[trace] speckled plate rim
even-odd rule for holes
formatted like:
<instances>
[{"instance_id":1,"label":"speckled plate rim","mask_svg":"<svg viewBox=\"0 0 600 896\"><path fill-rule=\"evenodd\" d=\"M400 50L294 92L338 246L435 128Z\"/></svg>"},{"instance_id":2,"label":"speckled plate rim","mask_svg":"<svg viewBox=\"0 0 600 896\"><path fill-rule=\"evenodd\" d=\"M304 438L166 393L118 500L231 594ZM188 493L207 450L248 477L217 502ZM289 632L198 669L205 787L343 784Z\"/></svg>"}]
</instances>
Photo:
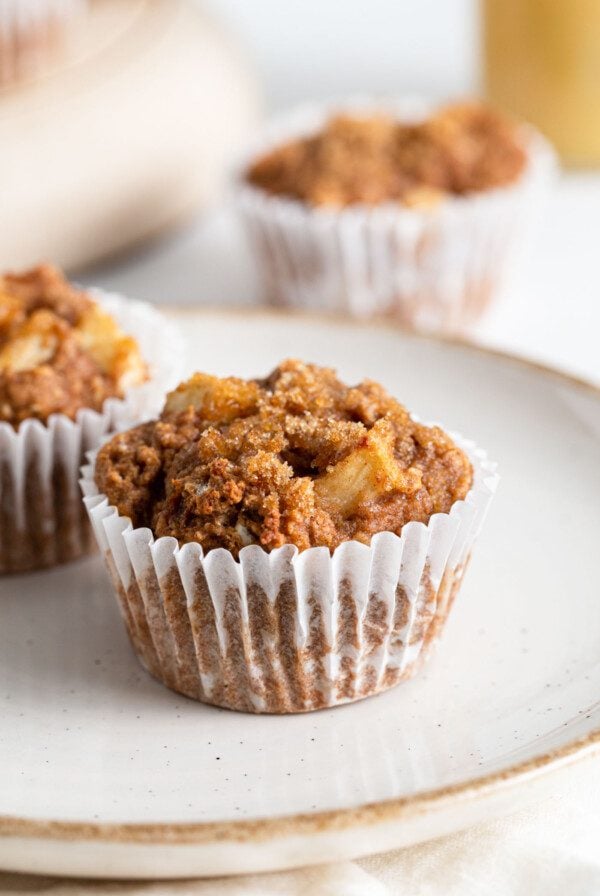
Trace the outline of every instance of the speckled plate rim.
<instances>
[{"instance_id":1,"label":"speckled plate rim","mask_svg":"<svg viewBox=\"0 0 600 896\"><path fill-rule=\"evenodd\" d=\"M600 753L600 727L583 737L577 738L558 748L492 773L421 793L336 810L294 814L270 818L221 822L115 823L52 820L0 815L0 837L73 841L91 841L127 844L156 844L185 845L233 842L257 844L271 839L334 832L389 822L399 822L447 809L454 804L466 805L478 799L498 795L512 787L522 785ZM174 319L191 315L286 318L392 330L407 338L454 346L463 351L484 355L531 370L542 376L582 389L600 399L600 385L550 366L512 353L476 344L463 337L415 333L392 321L380 318L367 322L355 319L343 314L293 311L260 307L246 308L207 306L197 308L163 306L161 310Z\"/></svg>"}]
</instances>

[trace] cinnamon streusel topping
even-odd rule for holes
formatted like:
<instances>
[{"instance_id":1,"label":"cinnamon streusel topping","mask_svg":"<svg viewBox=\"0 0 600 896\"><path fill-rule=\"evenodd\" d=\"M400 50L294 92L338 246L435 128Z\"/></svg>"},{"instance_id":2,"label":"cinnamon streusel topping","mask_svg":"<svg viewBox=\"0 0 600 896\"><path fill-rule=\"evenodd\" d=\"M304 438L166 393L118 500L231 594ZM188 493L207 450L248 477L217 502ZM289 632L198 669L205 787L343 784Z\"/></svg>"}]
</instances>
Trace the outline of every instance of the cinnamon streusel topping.
<instances>
[{"instance_id":1,"label":"cinnamon streusel topping","mask_svg":"<svg viewBox=\"0 0 600 896\"><path fill-rule=\"evenodd\" d=\"M483 104L465 103L446 106L429 118L415 123L406 123L386 115L356 116L345 114L329 119L321 132L288 143L274 149L254 162L245 173L249 182L271 194L294 198L315 206L342 207L358 203L372 205L387 202L399 202L412 207L432 207L448 194L460 195L506 185L516 180L525 168L526 154L516 126L511 120Z\"/></svg>"},{"instance_id":2,"label":"cinnamon streusel topping","mask_svg":"<svg viewBox=\"0 0 600 896\"><path fill-rule=\"evenodd\" d=\"M146 380L147 372L136 341L122 332L118 325L90 296L71 285L57 269L45 264L24 273L0 275L0 419L17 426L28 417L46 421L52 413L62 413L73 419L80 408L100 409L108 397L122 397L126 389Z\"/></svg>"},{"instance_id":3,"label":"cinnamon streusel topping","mask_svg":"<svg viewBox=\"0 0 600 896\"><path fill-rule=\"evenodd\" d=\"M114 436L98 453L95 478L98 488L136 527L149 526L156 536L173 536L181 543L196 541L207 551L221 546L236 555L243 546L256 543L269 550L291 542L301 550L317 545L333 549L350 538L367 543L375 533L386 530L398 533L411 520L427 522L433 513L448 512L454 502L464 498L472 484L472 469L468 458L441 429L416 423L405 409L377 383L367 380L354 387L345 386L331 369L287 359L265 379L248 381L197 374L169 395L160 418Z\"/></svg>"}]
</instances>

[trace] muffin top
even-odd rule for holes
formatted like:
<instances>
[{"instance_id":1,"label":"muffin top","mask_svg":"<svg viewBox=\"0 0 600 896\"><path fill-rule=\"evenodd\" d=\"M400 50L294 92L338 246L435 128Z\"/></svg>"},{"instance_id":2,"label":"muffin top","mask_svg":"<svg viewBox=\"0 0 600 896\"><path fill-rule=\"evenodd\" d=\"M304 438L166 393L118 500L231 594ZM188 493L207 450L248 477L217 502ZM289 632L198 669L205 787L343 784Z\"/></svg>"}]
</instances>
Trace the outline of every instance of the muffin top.
<instances>
[{"instance_id":1,"label":"muffin top","mask_svg":"<svg viewBox=\"0 0 600 896\"><path fill-rule=\"evenodd\" d=\"M340 115L329 120L320 132L277 147L254 162L246 172L246 179L253 185L271 194L297 199L311 205L338 208L356 204L373 205L388 202L399 202L407 206L423 208L434 206L447 195L461 195L511 184L521 175L526 163L526 154L516 124L495 110L478 103L450 104L422 122L406 123L385 115L356 116Z\"/></svg>"},{"instance_id":2,"label":"muffin top","mask_svg":"<svg viewBox=\"0 0 600 896\"><path fill-rule=\"evenodd\" d=\"M223 546L237 556L243 546L256 543L268 551L290 542L302 550L318 545L332 549L351 538L366 543L379 531L400 532L406 521L427 522L433 513L448 512L454 502L465 497L472 483L472 468L467 457L440 428L421 425L377 383L367 380L352 388L341 383L334 370L287 359L266 378L246 381L232 377L222 379L199 372L168 395L161 417L114 436L97 454L95 484L135 527L149 526L156 536L173 536L181 543L197 541L206 551Z\"/></svg>"},{"instance_id":3,"label":"muffin top","mask_svg":"<svg viewBox=\"0 0 600 896\"><path fill-rule=\"evenodd\" d=\"M73 419L80 408L100 409L108 397L123 397L125 390L147 379L147 370L135 340L123 333L115 321L87 294L71 285L57 269L45 264L24 273L0 275L0 419L16 426L27 418L36 418L45 422L51 414L62 413Z\"/></svg>"}]
</instances>

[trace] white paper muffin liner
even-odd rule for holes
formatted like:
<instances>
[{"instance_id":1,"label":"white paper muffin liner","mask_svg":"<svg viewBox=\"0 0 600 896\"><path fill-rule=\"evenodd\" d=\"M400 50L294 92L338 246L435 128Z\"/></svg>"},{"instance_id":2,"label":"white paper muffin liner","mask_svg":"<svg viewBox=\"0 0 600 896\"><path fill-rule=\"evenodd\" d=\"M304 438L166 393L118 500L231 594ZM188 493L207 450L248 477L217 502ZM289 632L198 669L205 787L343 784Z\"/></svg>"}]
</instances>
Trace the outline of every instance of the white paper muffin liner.
<instances>
[{"instance_id":1,"label":"white paper muffin liner","mask_svg":"<svg viewBox=\"0 0 600 896\"><path fill-rule=\"evenodd\" d=\"M457 444L467 451L474 467L474 484L465 499L454 504L448 514L434 514L427 525L413 521L404 526L400 537L388 531L375 535L369 546L350 540L332 553L320 546L300 553L290 544L268 553L255 544L241 549L239 563L226 549L211 550L206 556L197 542L180 546L173 537L154 538L150 528L133 528L130 519L119 515L94 483L95 453L91 453L81 477L84 502L113 583L134 650L147 670L169 687L199 701L242 711L281 713L307 711L344 703L377 693L413 675L441 631L463 575L497 483L496 467L476 445L454 434Z\"/></svg>"},{"instance_id":2,"label":"white paper muffin liner","mask_svg":"<svg viewBox=\"0 0 600 896\"><path fill-rule=\"evenodd\" d=\"M43 73L63 42L65 27L83 13L88 4L87 0L0 0L0 86L4 86L20 80L38 76Z\"/></svg>"},{"instance_id":3,"label":"white paper muffin liner","mask_svg":"<svg viewBox=\"0 0 600 896\"><path fill-rule=\"evenodd\" d=\"M363 114L386 112L406 121L422 118L432 111L432 107L418 100L391 103L357 100L341 104L305 107L271 127L246 158L236 177L236 204L242 216L264 280L267 300L274 304L349 313L359 316L390 315L409 326L421 329L453 332L464 329L481 315L518 254L519 247L531 229L557 169L556 156L549 143L534 128L524 125L519 130L529 158L524 172L514 184L465 196L448 197L429 210L412 209L391 202L377 206L354 205L340 210L312 206L290 198L271 195L247 182L244 175L249 164L266 152L293 139L319 131L331 115L340 112Z\"/></svg>"},{"instance_id":4,"label":"white paper muffin liner","mask_svg":"<svg viewBox=\"0 0 600 896\"><path fill-rule=\"evenodd\" d=\"M82 506L78 479L87 451L99 445L108 432L127 427L156 415L162 406L165 392L179 382L181 371L182 343L176 328L150 305L90 289L89 294L118 321L124 331L137 339L143 357L149 367L150 380L129 390L124 400L113 398L106 400L101 413L90 409L80 409L74 421L62 414L52 415L45 424L36 419L25 420L16 430L7 422L0 422L0 573L15 572L46 567L74 559L92 549L94 543L86 513Z\"/></svg>"}]
</instances>

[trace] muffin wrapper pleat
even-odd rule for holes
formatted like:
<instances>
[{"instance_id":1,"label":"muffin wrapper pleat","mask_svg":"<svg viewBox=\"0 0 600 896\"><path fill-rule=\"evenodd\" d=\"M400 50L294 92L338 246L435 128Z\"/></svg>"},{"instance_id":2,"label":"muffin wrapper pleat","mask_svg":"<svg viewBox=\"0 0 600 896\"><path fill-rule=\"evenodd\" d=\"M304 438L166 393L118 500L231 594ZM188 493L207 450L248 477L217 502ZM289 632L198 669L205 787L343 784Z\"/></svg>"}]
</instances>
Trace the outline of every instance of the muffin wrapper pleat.
<instances>
[{"instance_id":1,"label":"muffin wrapper pleat","mask_svg":"<svg viewBox=\"0 0 600 896\"><path fill-rule=\"evenodd\" d=\"M387 531L375 535L369 546L350 540L331 553L324 547L314 547L300 553L290 544L268 553L255 544L241 549L239 562L224 548L204 553L196 542L180 546L173 537L154 538L149 528L136 528L100 495L94 481L95 453L83 469L81 484L94 532L109 571L133 647L146 670L169 687L196 700L241 711L281 713L307 711L344 703L377 693L413 675L441 631L464 574L475 541L497 483L495 466L473 443L454 437L469 454L475 471L473 486L464 501L455 502L448 514L434 514L427 525L413 521L403 527L401 537Z\"/></svg>"},{"instance_id":2,"label":"muffin wrapper pleat","mask_svg":"<svg viewBox=\"0 0 600 896\"><path fill-rule=\"evenodd\" d=\"M267 299L274 304L349 313L359 316L388 315L410 327L457 333L479 318L519 254L539 214L557 167L555 154L546 140L530 126L520 128L528 153L527 168L516 183L464 196L444 198L437 206L423 211L391 203L371 207L357 205L338 210L310 205L293 199L271 195L245 181L244 172L248 162L271 149L297 137L316 132L333 112L388 112L404 119L426 114L428 108L418 103L384 105L358 101L343 106L306 108L271 128L246 160L237 179L236 200L263 277Z\"/></svg>"},{"instance_id":3,"label":"muffin wrapper pleat","mask_svg":"<svg viewBox=\"0 0 600 896\"><path fill-rule=\"evenodd\" d=\"M119 323L124 331L137 339L143 356L150 369L150 381L129 390L124 399L107 399L101 412L82 408L74 421L62 414L52 415L45 424L35 419L26 420L16 430L7 422L0 422L0 573L17 572L46 567L77 558L93 549L94 543L87 514L82 506L78 481L82 464L88 451L101 443L108 432L125 427L156 415L161 407L165 390L175 385L180 378L181 341L177 331L159 312L145 304L98 291L89 292Z\"/></svg>"},{"instance_id":4,"label":"muffin wrapper pleat","mask_svg":"<svg viewBox=\"0 0 600 896\"><path fill-rule=\"evenodd\" d=\"M37 77L44 73L64 43L66 27L81 16L88 5L88 0L0 0L0 87L29 78Z\"/></svg>"}]
</instances>

